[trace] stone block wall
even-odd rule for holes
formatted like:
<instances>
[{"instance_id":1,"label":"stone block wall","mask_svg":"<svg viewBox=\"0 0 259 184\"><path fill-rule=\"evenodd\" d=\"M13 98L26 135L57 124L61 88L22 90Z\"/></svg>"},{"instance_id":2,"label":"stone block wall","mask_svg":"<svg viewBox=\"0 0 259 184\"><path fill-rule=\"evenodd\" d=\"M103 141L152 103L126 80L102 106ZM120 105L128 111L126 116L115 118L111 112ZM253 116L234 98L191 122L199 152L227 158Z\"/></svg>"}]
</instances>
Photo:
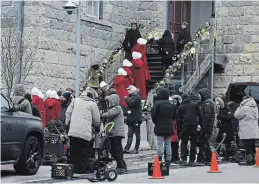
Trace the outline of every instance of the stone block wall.
<instances>
[{"instance_id":1,"label":"stone block wall","mask_svg":"<svg viewBox=\"0 0 259 184\"><path fill-rule=\"evenodd\" d=\"M259 14L258 10L259 6L259 3L255 1L215 1L216 19L216 30L217 34L216 49L217 59L222 61L216 61L226 64L224 73L220 74L216 74L215 79L215 93L218 94L222 93L225 94L229 83L234 82L259 82L259 51L258 53L259 45L259 25L258 27L259 19Z\"/></svg>"},{"instance_id":2,"label":"stone block wall","mask_svg":"<svg viewBox=\"0 0 259 184\"><path fill-rule=\"evenodd\" d=\"M76 18L75 14L70 15L61 7L66 3L63 1L24 1L24 38L29 38L32 46L37 47L35 55L35 66L28 77L25 83L28 89L36 86L45 91L48 89L63 90L68 87L74 88L75 82L75 65L76 61L75 57L76 25ZM130 22L137 22L145 25L145 29L141 30L143 37L148 30L155 28L165 29L166 25L166 2L147 1L143 2L133 1L103 1L103 5L102 20L87 16L85 12L85 1L81 1L81 74L82 85L86 77L87 71L92 64L102 63L104 59L109 57L110 51L121 45L125 35L126 28L130 27ZM11 15L17 16L17 2L7 2L3 1L1 8L1 17L2 27L9 24ZM113 67L115 71L110 71L110 75L114 75L120 64L117 62L118 66Z\"/></svg>"}]
</instances>

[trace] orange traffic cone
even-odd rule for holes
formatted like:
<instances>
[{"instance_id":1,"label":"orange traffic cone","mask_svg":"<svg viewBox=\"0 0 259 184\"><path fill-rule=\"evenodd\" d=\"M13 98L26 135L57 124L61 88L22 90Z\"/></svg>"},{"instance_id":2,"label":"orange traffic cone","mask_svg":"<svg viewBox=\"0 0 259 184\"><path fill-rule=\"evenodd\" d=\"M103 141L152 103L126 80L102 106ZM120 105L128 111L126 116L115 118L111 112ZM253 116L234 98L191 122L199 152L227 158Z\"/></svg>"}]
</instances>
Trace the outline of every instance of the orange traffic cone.
<instances>
[{"instance_id":1,"label":"orange traffic cone","mask_svg":"<svg viewBox=\"0 0 259 184\"><path fill-rule=\"evenodd\" d=\"M259 148L257 149L256 158L256 165L255 163L254 167L259 168Z\"/></svg>"},{"instance_id":2,"label":"orange traffic cone","mask_svg":"<svg viewBox=\"0 0 259 184\"><path fill-rule=\"evenodd\" d=\"M216 153L214 152L212 152L212 156L211 161L210 171L207 172L210 173L219 173L222 171L219 171L217 160Z\"/></svg>"},{"instance_id":3,"label":"orange traffic cone","mask_svg":"<svg viewBox=\"0 0 259 184\"><path fill-rule=\"evenodd\" d=\"M162 177L160 166L159 159L158 155L156 155L154 160L153 173L151 178L148 179L164 179L163 175Z\"/></svg>"}]
</instances>

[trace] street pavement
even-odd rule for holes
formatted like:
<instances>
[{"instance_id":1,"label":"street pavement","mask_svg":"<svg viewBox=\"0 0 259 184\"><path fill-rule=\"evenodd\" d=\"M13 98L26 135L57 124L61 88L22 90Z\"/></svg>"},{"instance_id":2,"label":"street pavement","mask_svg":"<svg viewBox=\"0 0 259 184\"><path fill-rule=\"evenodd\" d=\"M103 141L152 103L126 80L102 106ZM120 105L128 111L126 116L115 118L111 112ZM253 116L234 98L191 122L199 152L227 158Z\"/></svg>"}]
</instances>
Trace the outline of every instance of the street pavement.
<instances>
[{"instance_id":1,"label":"street pavement","mask_svg":"<svg viewBox=\"0 0 259 184\"><path fill-rule=\"evenodd\" d=\"M161 180L153 180L149 179L147 172L147 163L153 161L155 151L143 151L136 155L125 155L125 159L128 166L128 173L123 175L119 175L115 182L118 183L184 183L229 183L227 182L236 183L259 183L259 168L254 168L250 166L239 166L236 164L220 164L219 169L223 172L219 173L207 173L209 166L197 167L183 167L175 165L170 167L170 176L165 177L165 179ZM76 178L71 180L55 180L51 179L51 166L42 166L38 172L35 176L20 176L16 175L11 165L3 165L1 173L1 182L4 183L90 183L87 179Z\"/></svg>"}]
</instances>

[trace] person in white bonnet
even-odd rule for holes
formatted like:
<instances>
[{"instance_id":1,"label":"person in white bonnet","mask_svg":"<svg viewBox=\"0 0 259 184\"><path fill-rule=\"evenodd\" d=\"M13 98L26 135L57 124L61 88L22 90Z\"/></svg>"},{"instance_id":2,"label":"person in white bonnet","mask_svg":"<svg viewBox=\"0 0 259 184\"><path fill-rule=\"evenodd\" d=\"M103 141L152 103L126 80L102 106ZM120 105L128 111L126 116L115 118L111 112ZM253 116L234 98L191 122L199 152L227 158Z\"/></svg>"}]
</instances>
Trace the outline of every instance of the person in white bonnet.
<instances>
[{"instance_id":1,"label":"person in white bonnet","mask_svg":"<svg viewBox=\"0 0 259 184\"><path fill-rule=\"evenodd\" d=\"M129 93L129 96L125 98L125 102L126 102L128 106L127 111L128 111L127 115L127 119L126 123L128 126L128 136L127 143L124 149L124 153L129 153L129 150L131 146L133 138L133 134L135 134L136 138L136 141L135 148L133 151L134 154L137 154L139 152L140 140L140 128L142 121L142 110L141 97L139 91L135 86L131 85L127 88L127 89Z\"/></svg>"}]
</instances>

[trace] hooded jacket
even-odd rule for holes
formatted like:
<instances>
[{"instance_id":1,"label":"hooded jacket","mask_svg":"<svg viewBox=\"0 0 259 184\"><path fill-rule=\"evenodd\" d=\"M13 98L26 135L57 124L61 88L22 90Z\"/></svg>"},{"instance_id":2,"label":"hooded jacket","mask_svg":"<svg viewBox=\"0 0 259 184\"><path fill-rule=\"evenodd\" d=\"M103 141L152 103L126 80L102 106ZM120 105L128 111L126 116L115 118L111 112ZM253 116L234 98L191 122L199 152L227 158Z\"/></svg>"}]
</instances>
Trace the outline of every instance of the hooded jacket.
<instances>
[{"instance_id":1,"label":"hooded jacket","mask_svg":"<svg viewBox=\"0 0 259 184\"><path fill-rule=\"evenodd\" d=\"M204 89L199 90L198 94L199 93L201 97L201 116L202 120L201 123L202 131L208 135L209 137L212 133L215 119L215 106L214 102L210 99L209 92L210 91L206 88L202 88Z\"/></svg>"},{"instance_id":2,"label":"hooded jacket","mask_svg":"<svg viewBox=\"0 0 259 184\"><path fill-rule=\"evenodd\" d=\"M132 55L133 58L132 63L133 65L132 70L134 81L134 86L139 89L141 94L141 98L142 100L146 100L146 81L143 66L143 61L141 60L142 54L138 52L133 52Z\"/></svg>"},{"instance_id":3,"label":"hooded jacket","mask_svg":"<svg viewBox=\"0 0 259 184\"><path fill-rule=\"evenodd\" d=\"M126 88L130 85L129 84L128 80L124 77L127 76L127 72L124 69L120 68L118 70L118 75L115 77L114 82L114 87L117 92L117 93L120 98L120 104L126 108L127 106L127 105L124 99L125 96L128 96L128 92Z\"/></svg>"},{"instance_id":4,"label":"hooded jacket","mask_svg":"<svg viewBox=\"0 0 259 184\"><path fill-rule=\"evenodd\" d=\"M35 87L33 87L31 92L32 96L32 105L36 106L39 111L40 111L41 115L41 116L43 127L44 129L46 126L46 119L45 121L46 116L44 104L43 95L39 89Z\"/></svg>"},{"instance_id":5,"label":"hooded jacket","mask_svg":"<svg viewBox=\"0 0 259 184\"><path fill-rule=\"evenodd\" d=\"M17 84L15 87L14 91L14 95L11 99L11 100L13 103L16 109L23 112L27 113L32 114L32 110L30 102L24 97L26 93L26 91L23 85L21 84Z\"/></svg>"},{"instance_id":6,"label":"hooded jacket","mask_svg":"<svg viewBox=\"0 0 259 184\"><path fill-rule=\"evenodd\" d=\"M66 123L67 127L69 124L69 129L68 136L79 138L83 139L87 141L91 141L93 133L92 130L92 126L97 127L100 125L100 115L99 110L97 104L93 99L88 97L87 94L92 92L85 90L80 96L80 97L74 99L69 106L66 112Z\"/></svg>"},{"instance_id":7,"label":"hooded jacket","mask_svg":"<svg viewBox=\"0 0 259 184\"><path fill-rule=\"evenodd\" d=\"M59 119L60 117L61 108L61 104L59 100L57 100L57 93L53 92L55 91L50 91L48 95L49 95L49 98L46 99L44 103L46 116L46 126L51 120L55 119Z\"/></svg>"},{"instance_id":8,"label":"hooded jacket","mask_svg":"<svg viewBox=\"0 0 259 184\"><path fill-rule=\"evenodd\" d=\"M136 89L131 89L133 90L129 95L126 99L125 97L125 102L126 102L128 106L127 111L127 125L133 125L134 123L135 122L142 123L142 109L141 96L138 89L134 88Z\"/></svg>"},{"instance_id":9,"label":"hooded jacket","mask_svg":"<svg viewBox=\"0 0 259 184\"><path fill-rule=\"evenodd\" d=\"M240 105L235 112L234 115L239 121L239 129L238 134L241 140L242 139L259 139L259 135L258 116L258 110L257 105L253 98L250 98L243 100Z\"/></svg>"},{"instance_id":10,"label":"hooded jacket","mask_svg":"<svg viewBox=\"0 0 259 184\"><path fill-rule=\"evenodd\" d=\"M134 80L132 72L130 68L131 66L132 68L132 64L129 60L125 59L123 62L123 67L122 68L127 72L127 76L126 77L128 81L129 85L133 85L134 84Z\"/></svg>"},{"instance_id":11,"label":"hooded jacket","mask_svg":"<svg viewBox=\"0 0 259 184\"><path fill-rule=\"evenodd\" d=\"M232 110L228 107L226 101L219 97L218 96L215 100L216 103L218 107L219 106L217 118L218 121L217 126L219 128L218 139L219 139L218 141L219 143L222 139L223 132L224 133L226 133L226 137L225 140L229 142L232 141L234 141L234 128L233 124L234 114Z\"/></svg>"},{"instance_id":12,"label":"hooded jacket","mask_svg":"<svg viewBox=\"0 0 259 184\"><path fill-rule=\"evenodd\" d=\"M181 131L185 131L185 129L196 127L195 128L194 130L196 131L196 128L199 123L198 121L200 118L200 109L198 105L194 103L191 102L191 100L188 95L186 95L186 94L182 96L182 102L178 109L178 113L177 117L178 121L178 126Z\"/></svg>"},{"instance_id":13,"label":"hooded jacket","mask_svg":"<svg viewBox=\"0 0 259 184\"><path fill-rule=\"evenodd\" d=\"M102 118L107 119L108 119L108 122L112 122L114 123L114 127L111 132L108 133L109 137L117 137L117 136L125 138L124 120L123 111L120 105L119 106L120 101L119 96L115 94L113 94L111 95L106 97L106 99L109 103L108 111L101 115Z\"/></svg>"},{"instance_id":14,"label":"hooded jacket","mask_svg":"<svg viewBox=\"0 0 259 184\"><path fill-rule=\"evenodd\" d=\"M146 48L145 46L147 42L148 41L142 38L140 38L137 40L137 44L133 47L131 51L133 52L137 52L141 53L142 57L141 58L143 62L143 66L145 77L146 80L150 80L150 76L147 60L146 52Z\"/></svg>"},{"instance_id":15,"label":"hooded jacket","mask_svg":"<svg viewBox=\"0 0 259 184\"><path fill-rule=\"evenodd\" d=\"M168 90L164 89L161 89L158 94L156 100L157 100L153 106L151 110L151 116L152 120L155 125L154 131L155 135L160 136L169 136L173 135L174 132L173 121L176 120L177 115L176 106L169 101L169 94Z\"/></svg>"},{"instance_id":16,"label":"hooded jacket","mask_svg":"<svg viewBox=\"0 0 259 184\"><path fill-rule=\"evenodd\" d=\"M162 57L171 58L172 58L174 51L175 47L171 32L169 30L165 30L165 31L162 37L159 41L159 45L161 52Z\"/></svg>"}]
</instances>

